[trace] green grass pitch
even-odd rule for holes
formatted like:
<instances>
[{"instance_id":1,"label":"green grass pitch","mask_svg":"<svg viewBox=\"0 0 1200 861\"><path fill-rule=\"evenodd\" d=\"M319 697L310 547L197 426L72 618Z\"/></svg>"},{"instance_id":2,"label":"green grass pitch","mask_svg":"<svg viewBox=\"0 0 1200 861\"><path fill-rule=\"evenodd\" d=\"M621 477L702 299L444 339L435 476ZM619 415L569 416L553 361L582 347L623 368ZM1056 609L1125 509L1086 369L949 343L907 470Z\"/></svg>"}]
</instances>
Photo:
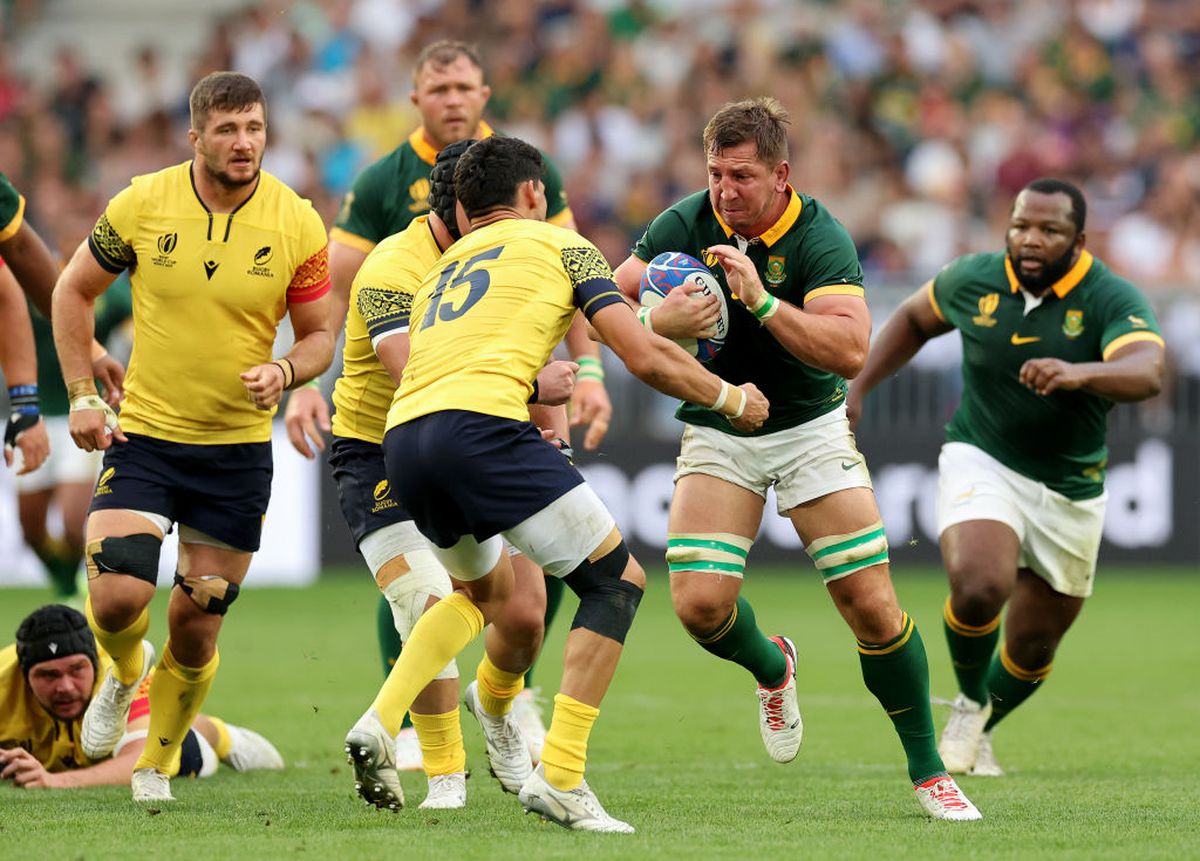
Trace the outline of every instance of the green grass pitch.
<instances>
[{"instance_id":1,"label":"green grass pitch","mask_svg":"<svg viewBox=\"0 0 1200 861\"><path fill-rule=\"evenodd\" d=\"M799 692L806 736L798 759L785 767L769 761L760 745L753 683L742 671L708 656L687 639L672 616L665 578L656 571L592 739L588 779L610 811L636 825L636 836L574 834L522 815L518 803L488 775L479 730L463 710L469 768L469 807L463 811L417 811L425 787L422 774L403 775L409 806L396 814L369 809L356 798L341 749L344 733L371 699L380 679L374 636L375 588L364 571L327 577L311 590L247 590L232 611L222 636L222 668L205 710L259 730L275 741L289 763L284 773L238 775L225 768L213 779L176 783L178 803L154 815L133 806L127 786L68 792L24 791L0 784L0 859L379 859L808 858L972 858L1179 858L1200 856L1200 698L1196 686L1200 655L1196 621L1200 582L1193 572L1101 570L1097 591L1061 649L1047 687L1000 727L996 754L1009 773L1002 779L963 778L964 787L986 816L982 823L934 823L923 818L906 778L900 747L884 714L862 685L852 638L806 563L793 572L753 570L745 590L765 631L789 633L800 650ZM936 695L955 693L939 623L945 583L935 571L902 569L894 575L902 602L924 632ZM43 590L0 590L0 629L7 644L21 616L48 598ZM540 684L553 692L574 599L568 598L539 668ZM156 601L151 636L160 643L165 633L164 592ZM480 652L473 645L459 663L469 677Z\"/></svg>"}]
</instances>

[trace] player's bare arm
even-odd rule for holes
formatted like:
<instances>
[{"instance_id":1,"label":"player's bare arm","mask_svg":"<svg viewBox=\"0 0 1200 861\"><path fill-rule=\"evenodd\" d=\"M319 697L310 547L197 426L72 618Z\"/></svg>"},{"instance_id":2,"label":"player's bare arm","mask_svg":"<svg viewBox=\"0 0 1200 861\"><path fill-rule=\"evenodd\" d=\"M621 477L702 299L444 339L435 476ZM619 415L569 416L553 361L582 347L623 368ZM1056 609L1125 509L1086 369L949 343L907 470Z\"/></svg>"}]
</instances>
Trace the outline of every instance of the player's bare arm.
<instances>
[{"instance_id":1,"label":"player's bare arm","mask_svg":"<svg viewBox=\"0 0 1200 861\"><path fill-rule=\"evenodd\" d=\"M670 291L660 304L643 312L649 329L655 333L669 339L707 338L716 335L716 325L720 317L720 302L714 294L698 299L692 294L701 293L704 289L701 285L689 283ZM614 278L624 296L630 299L636 310L640 283L648 264L631 254L614 272Z\"/></svg>"},{"instance_id":2,"label":"player's bare arm","mask_svg":"<svg viewBox=\"0 0 1200 861\"><path fill-rule=\"evenodd\" d=\"M612 406L604 384L599 345L589 337L587 324L583 314L577 312L564 339L572 359L579 363L582 372L577 379L573 378L573 392L570 397L570 426L588 425L583 444L586 450L595 450L604 438L611 422Z\"/></svg>"},{"instance_id":3,"label":"player's bare arm","mask_svg":"<svg viewBox=\"0 0 1200 861\"><path fill-rule=\"evenodd\" d=\"M288 303L288 314L296 337L293 346L283 358L256 366L240 374L248 395L258 409L270 409L279 403L284 390L314 378L324 371L330 365L336 340L330 327L329 310L331 301L327 292L323 297L310 301Z\"/></svg>"},{"instance_id":4,"label":"player's bare arm","mask_svg":"<svg viewBox=\"0 0 1200 861\"><path fill-rule=\"evenodd\" d=\"M127 441L117 422L115 413L99 395L93 378L94 302L113 282L115 275L101 267L84 241L79 246L59 278L53 294L53 330L56 349L71 402L69 420L70 431L75 444L86 451L107 449L114 439L120 442Z\"/></svg>"},{"instance_id":5,"label":"player's bare arm","mask_svg":"<svg viewBox=\"0 0 1200 861\"><path fill-rule=\"evenodd\" d=\"M769 405L764 395L750 382L736 388L706 370L674 342L661 337L655 337L642 326L627 304L617 303L603 307L591 317L591 321L604 340L638 379L665 394L709 407L726 416L737 430L744 432L756 430L767 418Z\"/></svg>"},{"instance_id":6,"label":"player's bare arm","mask_svg":"<svg viewBox=\"0 0 1200 861\"><path fill-rule=\"evenodd\" d=\"M870 349L864 366L850 388L847 400L848 416L853 429L861 415L863 398L883 380L895 373L909 361L928 340L953 330L953 326L939 318L930 299L931 280L909 296L888 319Z\"/></svg>"},{"instance_id":7,"label":"player's bare arm","mask_svg":"<svg viewBox=\"0 0 1200 861\"><path fill-rule=\"evenodd\" d=\"M128 783L138 757L144 747L144 739L125 745L118 755L89 767L60 772L50 772L29 752L21 748L0 751L0 779L11 780L15 786L27 789L61 789L123 784Z\"/></svg>"},{"instance_id":8,"label":"player's bare arm","mask_svg":"<svg viewBox=\"0 0 1200 861\"><path fill-rule=\"evenodd\" d=\"M1055 358L1032 359L1023 364L1019 373L1019 381L1040 395L1048 395L1055 391L1083 390L1119 402L1135 402L1155 396L1161 391L1164 366L1164 348L1159 344L1148 340L1128 344L1114 352L1106 362L1071 363Z\"/></svg>"},{"instance_id":9,"label":"player's bare arm","mask_svg":"<svg viewBox=\"0 0 1200 861\"><path fill-rule=\"evenodd\" d=\"M12 411L4 432L4 458L6 466L13 466L15 449L20 449L22 454L22 466L18 474L26 474L38 468L50 453L47 431L37 411L37 365L34 339L25 298L12 272L6 267L0 270L0 329L4 334L0 341L0 370L9 389ZM21 404L20 398L26 399L29 403Z\"/></svg>"},{"instance_id":10,"label":"player's bare arm","mask_svg":"<svg viewBox=\"0 0 1200 861\"><path fill-rule=\"evenodd\" d=\"M794 356L809 365L851 379L857 376L865 363L869 344L871 323L868 307L862 297L839 295L817 297L801 309L779 299L777 310L764 324L774 337ZM717 256L725 273L731 293L749 309L758 308L765 291L752 260L735 247L727 245L713 245L708 250Z\"/></svg>"},{"instance_id":11,"label":"player's bare arm","mask_svg":"<svg viewBox=\"0 0 1200 861\"><path fill-rule=\"evenodd\" d=\"M573 394L577 389L577 374L580 369L580 365L572 361L555 360L548 363L536 377L536 395L535 403L546 406L558 406L573 400Z\"/></svg>"},{"instance_id":12,"label":"player's bare arm","mask_svg":"<svg viewBox=\"0 0 1200 861\"><path fill-rule=\"evenodd\" d=\"M22 288L39 311L49 320L52 315L52 295L59 273L54 258L41 238L28 223L23 222L15 234L7 240L0 242L0 255L12 270Z\"/></svg>"}]
</instances>

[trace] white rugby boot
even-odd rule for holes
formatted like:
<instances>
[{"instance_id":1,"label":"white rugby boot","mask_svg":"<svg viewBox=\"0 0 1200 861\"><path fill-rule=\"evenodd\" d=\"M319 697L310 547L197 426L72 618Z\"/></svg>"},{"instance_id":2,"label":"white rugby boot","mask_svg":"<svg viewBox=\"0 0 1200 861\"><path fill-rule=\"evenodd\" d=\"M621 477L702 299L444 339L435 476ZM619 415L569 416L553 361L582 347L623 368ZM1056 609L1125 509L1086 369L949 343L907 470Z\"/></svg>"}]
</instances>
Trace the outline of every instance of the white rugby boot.
<instances>
[{"instance_id":1,"label":"white rugby boot","mask_svg":"<svg viewBox=\"0 0 1200 861\"><path fill-rule=\"evenodd\" d=\"M398 771L423 771L423 756L415 727L409 726L401 729L395 738L395 766Z\"/></svg>"},{"instance_id":2,"label":"white rugby boot","mask_svg":"<svg viewBox=\"0 0 1200 861\"><path fill-rule=\"evenodd\" d=\"M285 766L284 760L278 750L263 736L252 730L225 723L230 736L231 744L230 753L221 761L240 772L259 770L282 770Z\"/></svg>"},{"instance_id":3,"label":"white rugby boot","mask_svg":"<svg viewBox=\"0 0 1200 861\"><path fill-rule=\"evenodd\" d=\"M948 772L952 774L964 774L969 772L975 763L986 723L992 712L991 702L983 706L960 692L951 704L952 711L938 745L938 751Z\"/></svg>"},{"instance_id":4,"label":"white rugby boot","mask_svg":"<svg viewBox=\"0 0 1200 861\"><path fill-rule=\"evenodd\" d=\"M165 774L152 767L134 769L131 779L132 799L138 803L171 802L176 800L170 791L170 778Z\"/></svg>"},{"instance_id":5,"label":"white rugby boot","mask_svg":"<svg viewBox=\"0 0 1200 861\"><path fill-rule=\"evenodd\" d=\"M381 809L397 810L404 805L404 797L395 766L395 742L382 725L375 710L367 710L346 736L344 749L355 771L355 789L365 802Z\"/></svg>"},{"instance_id":6,"label":"white rugby boot","mask_svg":"<svg viewBox=\"0 0 1200 861\"><path fill-rule=\"evenodd\" d=\"M124 684L116 678L111 666L107 671L99 691L92 699L83 716L80 733L80 746L90 760L99 760L108 757L126 730L130 708L137 691L153 666L156 655L154 647L148 640L143 640L143 665L138 678L131 684Z\"/></svg>"},{"instance_id":7,"label":"white rugby boot","mask_svg":"<svg viewBox=\"0 0 1200 861\"><path fill-rule=\"evenodd\" d=\"M1004 775L1004 771L996 759L993 749L993 734L989 731L982 734L974 765L969 773L973 776L1000 777Z\"/></svg>"},{"instance_id":8,"label":"white rugby boot","mask_svg":"<svg viewBox=\"0 0 1200 861\"><path fill-rule=\"evenodd\" d=\"M526 812L536 814L545 821L549 821L571 830L617 833L634 833L635 829L627 823L613 817L606 812L596 796L585 781L574 789L567 791L557 790L546 781L543 766L539 765L524 783L518 795L519 800Z\"/></svg>"},{"instance_id":9,"label":"white rugby boot","mask_svg":"<svg viewBox=\"0 0 1200 861\"><path fill-rule=\"evenodd\" d=\"M428 778L428 790L426 798L418 805L419 809L457 809L465 807L467 798L466 782L467 776L466 772L457 772L452 774L436 775Z\"/></svg>"},{"instance_id":10,"label":"white rugby boot","mask_svg":"<svg viewBox=\"0 0 1200 861\"><path fill-rule=\"evenodd\" d=\"M757 690L760 714L760 733L767 752L775 762L786 763L795 758L802 741L803 726L797 702L795 676L796 652L791 640L782 636L771 637L785 655L787 672L783 683L773 689L759 685Z\"/></svg>"},{"instance_id":11,"label":"white rugby boot","mask_svg":"<svg viewBox=\"0 0 1200 861\"><path fill-rule=\"evenodd\" d=\"M969 800L949 775L935 776L913 787L919 802L928 815L935 819L951 821L970 821L983 819L981 813Z\"/></svg>"},{"instance_id":12,"label":"white rugby boot","mask_svg":"<svg viewBox=\"0 0 1200 861\"><path fill-rule=\"evenodd\" d=\"M539 764L547 731L544 724L540 699L540 688L525 688L517 695L513 703L513 712L526 738L533 765Z\"/></svg>"},{"instance_id":13,"label":"white rugby boot","mask_svg":"<svg viewBox=\"0 0 1200 861\"><path fill-rule=\"evenodd\" d=\"M485 711L479 701L476 681L472 681L466 688L464 699L468 711L478 719L484 735L491 773L498 779L505 791L518 794L533 770L528 745L521 728L512 711L505 715L495 716Z\"/></svg>"}]
</instances>

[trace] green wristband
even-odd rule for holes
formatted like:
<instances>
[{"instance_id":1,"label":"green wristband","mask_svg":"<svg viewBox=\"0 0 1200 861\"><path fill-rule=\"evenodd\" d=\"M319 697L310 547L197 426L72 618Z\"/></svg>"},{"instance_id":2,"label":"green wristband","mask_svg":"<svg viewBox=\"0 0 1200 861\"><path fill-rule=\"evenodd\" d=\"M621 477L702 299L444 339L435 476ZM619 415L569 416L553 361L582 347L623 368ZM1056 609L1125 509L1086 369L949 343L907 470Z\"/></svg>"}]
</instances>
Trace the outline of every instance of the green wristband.
<instances>
[{"instance_id":1,"label":"green wristband","mask_svg":"<svg viewBox=\"0 0 1200 861\"><path fill-rule=\"evenodd\" d=\"M763 298L755 308L751 309L756 318L761 322L765 322L778 311L779 305L779 300L773 295L764 291Z\"/></svg>"},{"instance_id":2,"label":"green wristband","mask_svg":"<svg viewBox=\"0 0 1200 861\"><path fill-rule=\"evenodd\" d=\"M605 373L601 361L597 358L586 356L576 360L580 367L576 377L577 381L582 380L591 380L603 382L605 378Z\"/></svg>"}]
</instances>

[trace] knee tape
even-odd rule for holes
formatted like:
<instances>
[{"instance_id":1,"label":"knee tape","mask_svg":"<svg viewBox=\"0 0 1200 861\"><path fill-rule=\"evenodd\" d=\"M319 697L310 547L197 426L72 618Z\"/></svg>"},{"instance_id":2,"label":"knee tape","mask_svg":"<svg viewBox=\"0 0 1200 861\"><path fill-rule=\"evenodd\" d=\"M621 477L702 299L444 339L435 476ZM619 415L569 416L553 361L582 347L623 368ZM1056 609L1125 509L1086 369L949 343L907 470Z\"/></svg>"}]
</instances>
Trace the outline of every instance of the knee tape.
<instances>
[{"instance_id":1,"label":"knee tape","mask_svg":"<svg viewBox=\"0 0 1200 861\"><path fill-rule=\"evenodd\" d=\"M148 533L138 533L127 536L102 538L87 542L85 551L86 565L89 579L93 579L103 573L125 574L156 585L162 538Z\"/></svg>"},{"instance_id":2,"label":"knee tape","mask_svg":"<svg viewBox=\"0 0 1200 861\"><path fill-rule=\"evenodd\" d=\"M237 584L228 581L218 575L191 575L184 576L176 572L174 579L174 585L178 586L205 612L216 615L224 615L239 594L240 588Z\"/></svg>"},{"instance_id":3,"label":"knee tape","mask_svg":"<svg viewBox=\"0 0 1200 861\"><path fill-rule=\"evenodd\" d=\"M753 541L744 537L729 533L669 533L666 557L669 573L684 571L702 571L722 575L743 578L748 554Z\"/></svg>"},{"instance_id":4,"label":"knee tape","mask_svg":"<svg viewBox=\"0 0 1200 861\"><path fill-rule=\"evenodd\" d=\"M826 582L839 579L869 567L888 562L888 547L884 527L881 521L877 521L869 526L851 533L827 536L813 541L805 548Z\"/></svg>"},{"instance_id":5,"label":"knee tape","mask_svg":"<svg viewBox=\"0 0 1200 861\"><path fill-rule=\"evenodd\" d=\"M643 589L621 578L630 556L624 541L620 540L607 554L595 560L587 559L562 579L580 598L580 604L572 623L572 629L583 628L623 644L643 594Z\"/></svg>"},{"instance_id":6,"label":"knee tape","mask_svg":"<svg viewBox=\"0 0 1200 861\"><path fill-rule=\"evenodd\" d=\"M452 592L452 586L448 575L431 550L427 548L405 552L399 560L392 560L392 566L400 562L404 572L388 582L381 590L391 609L394 625L402 643L406 642L418 620L425 611L429 597L445 598ZM458 679L459 675L456 661L452 658L434 679Z\"/></svg>"}]
</instances>

